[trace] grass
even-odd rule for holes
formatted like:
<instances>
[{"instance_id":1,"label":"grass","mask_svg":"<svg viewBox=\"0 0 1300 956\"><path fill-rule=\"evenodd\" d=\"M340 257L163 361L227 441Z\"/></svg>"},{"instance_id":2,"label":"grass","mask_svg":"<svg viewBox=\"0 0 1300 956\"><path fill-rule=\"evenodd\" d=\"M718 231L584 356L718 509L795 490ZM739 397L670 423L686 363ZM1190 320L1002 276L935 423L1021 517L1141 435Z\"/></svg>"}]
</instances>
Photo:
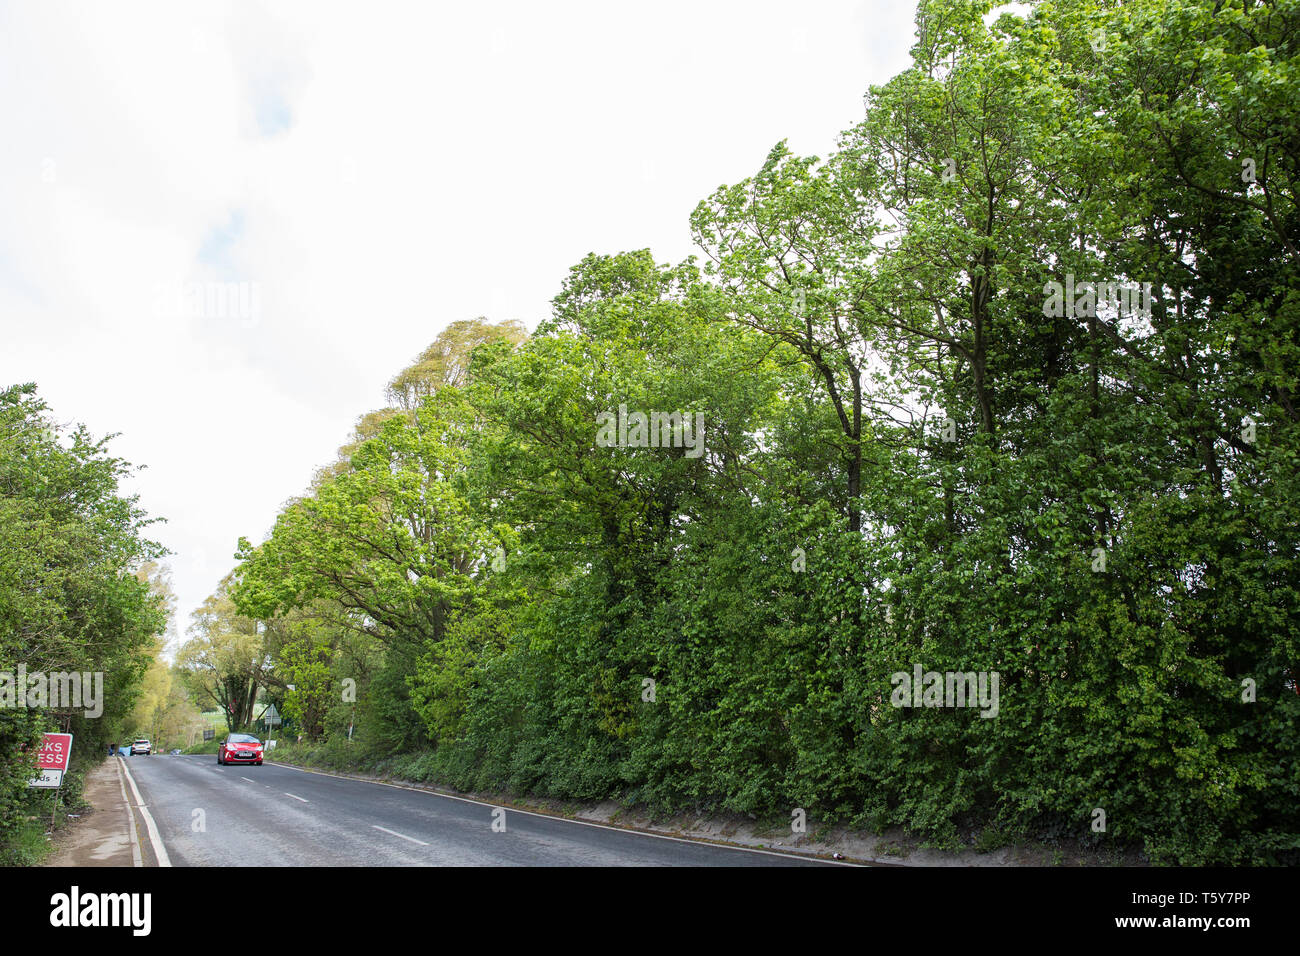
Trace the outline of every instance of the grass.
<instances>
[{"instance_id":1,"label":"grass","mask_svg":"<svg viewBox=\"0 0 1300 956\"><path fill-rule=\"evenodd\" d=\"M38 866L54 849L47 835L48 813L30 817L11 833L0 850L0 863L7 866Z\"/></svg>"},{"instance_id":2,"label":"grass","mask_svg":"<svg viewBox=\"0 0 1300 956\"><path fill-rule=\"evenodd\" d=\"M183 754L203 754L216 755L221 741L218 737L208 741L201 741L190 747L183 750Z\"/></svg>"},{"instance_id":3,"label":"grass","mask_svg":"<svg viewBox=\"0 0 1300 956\"><path fill-rule=\"evenodd\" d=\"M24 795L25 801L24 814L19 824L7 832L0 841L0 866L38 866L54 849L50 835L69 825L68 814L83 814L92 809L84 796L84 769L65 774L64 786L58 795L57 812L51 826L51 814L56 802L51 790L31 791Z\"/></svg>"}]
</instances>

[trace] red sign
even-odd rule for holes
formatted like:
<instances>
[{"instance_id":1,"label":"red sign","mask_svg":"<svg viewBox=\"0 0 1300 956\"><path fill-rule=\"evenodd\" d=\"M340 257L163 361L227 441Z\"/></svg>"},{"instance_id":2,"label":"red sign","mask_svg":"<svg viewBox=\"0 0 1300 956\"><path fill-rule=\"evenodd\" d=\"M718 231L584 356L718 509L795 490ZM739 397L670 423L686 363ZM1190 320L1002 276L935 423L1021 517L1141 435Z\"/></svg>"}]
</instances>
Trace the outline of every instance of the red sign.
<instances>
[{"instance_id":1,"label":"red sign","mask_svg":"<svg viewBox=\"0 0 1300 956\"><path fill-rule=\"evenodd\" d=\"M60 733L45 733L44 741L38 757L38 769L43 770L67 771L73 735Z\"/></svg>"}]
</instances>

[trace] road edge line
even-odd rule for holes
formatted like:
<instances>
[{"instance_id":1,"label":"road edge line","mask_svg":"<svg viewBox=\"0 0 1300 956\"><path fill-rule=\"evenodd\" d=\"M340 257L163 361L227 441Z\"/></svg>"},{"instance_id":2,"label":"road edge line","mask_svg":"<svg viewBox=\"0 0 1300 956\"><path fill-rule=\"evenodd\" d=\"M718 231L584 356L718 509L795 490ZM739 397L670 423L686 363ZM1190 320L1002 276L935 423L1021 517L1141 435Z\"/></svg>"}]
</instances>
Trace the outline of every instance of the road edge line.
<instances>
[{"instance_id":1,"label":"road edge line","mask_svg":"<svg viewBox=\"0 0 1300 956\"><path fill-rule=\"evenodd\" d=\"M172 865L154 820L147 808L124 759L122 767L126 774L126 778L136 799L138 808L145 822L146 830L160 867L171 867Z\"/></svg>"},{"instance_id":2,"label":"road edge line","mask_svg":"<svg viewBox=\"0 0 1300 956\"><path fill-rule=\"evenodd\" d=\"M123 773L123 761L118 759L118 779L124 807L127 813L129 832L131 840L133 867L138 868L143 866L142 857L139 844L139 835L126 787L125 779Z\"/></svg>"}]
</instances>

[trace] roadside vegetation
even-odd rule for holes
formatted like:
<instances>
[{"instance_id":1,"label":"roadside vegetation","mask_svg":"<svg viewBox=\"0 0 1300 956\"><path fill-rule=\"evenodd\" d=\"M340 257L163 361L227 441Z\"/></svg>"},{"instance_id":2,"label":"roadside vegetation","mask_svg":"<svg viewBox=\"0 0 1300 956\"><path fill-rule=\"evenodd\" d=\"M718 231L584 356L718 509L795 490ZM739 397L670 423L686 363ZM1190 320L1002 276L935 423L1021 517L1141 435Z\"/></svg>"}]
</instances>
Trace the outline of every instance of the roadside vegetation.
<instances>
[{"instance_id":1,"label":"roadside vegetation","mask_svg":"<svg viewBox=\"0 0 1300 956\"><path fill-rule=\"evenodd\" d=\"M921 0L912 67L867 94L864 113L827 157L798 156L784 141L700 201L687 224L700 254L667 264L645 249L587 256L573 266L532 334L518 321L456 320L387 385L385 407L362 415L348 441L283 508L265 541L238 540L238 564L195 614L173 668L154 664L165 604L142 514L114 491L122 466L84 436L58 442L30 390L0 398L0 519L19 536L0 553L0 666L98 667L114 675L113 717L76 728L85 754L129 727L188 735L214 707L224 732L257 731L269 703L285 718L271 759L392 774L469 791L747 815L906 832L934 846L990 848L1025 841L1185 865L1300 863L1300 22L1300 0L1057 0L994 16L984 0ZM23 786L32 743L54 714L0 709L0 837L17 832L34 802ZM970 675L973 699L952 699L952 675Z\"/></svg>"},{"instance_id":2,"label":"roadside vegetation","mask_svg":"<svg viewBox=\"0 0 1300 956\"><path fill-rule=\"evenodd\" d=\"M106 439L96 440L82 428L62 427L30 384L0 389L0 526L5 532L0 554L0 792L0 864L36 862L45 852L47 832L61 825L78 806L85 772L104 758L112 744L147 726L159 696L159 637L165 632L168 598L165 572L157 562L164 550L145 536L151 522L133 499L117 489L132 466L108 453ZM53 791L29 788L43 732L71 732L74 736L70 772L64 776L57 816ZM54 700L44 677L70 673L85 676L88 698Z\"/></svg>"},{"instance_id":3,"label":"roadside vegetation","mask_svg":"<svg viewBox=\"0 0 1300 956\"><path fill-rule=\"evenodd\" d=\"M941 846L1018 839L1139 848L1157 863L1272 863L1300 861L1300 697L1297 693L1300 402L1299 7L1296 3L1065 0L994 18L980 2L922 2L913 67L868 94L865 114L827 158L798 156L779 142L750 175L703 198L689 223L701 257L663 265L648 250L589 256L575 265L531 338L516 323L455 322L388 387L388 407L361 417L354 436L258 544L241 541L241 563L195 623L191 660L240 717L262 687L308 744L280 754L337 766L398 761L410 776L474 790L717 810L903 827ZM917 671L997 676L997 701L978 709L898 694L898 677ZM660 442L639 439L632 413L681 415Z\"/></svg>"}]
</instances>

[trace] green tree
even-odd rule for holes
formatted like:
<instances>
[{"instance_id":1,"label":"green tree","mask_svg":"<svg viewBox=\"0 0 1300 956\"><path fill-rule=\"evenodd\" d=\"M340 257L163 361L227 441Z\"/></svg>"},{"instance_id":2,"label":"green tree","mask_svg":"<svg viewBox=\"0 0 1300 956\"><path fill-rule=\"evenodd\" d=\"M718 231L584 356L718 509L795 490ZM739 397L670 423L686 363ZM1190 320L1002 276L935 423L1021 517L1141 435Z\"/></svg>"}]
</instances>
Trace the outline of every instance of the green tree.
<instances>
[{"instance_id":1,"label":"green tree","mask_svg":"<svg viewBox=\"0 0 1300 956\"><path fill-rule=\"evenodd\" d=\"M129 715L155 642L166 626L166 603L138 572L165 552L144 535L151 522L134 497L120 494L119 483L133 467L108 453L108 438L96 440L82 426L67 430L59 426L32 384L0 389L0 522L5 530L5 545L0 550L0 672L12 682L20 664L29 675L77 672L102 682L101 713L63 701L59 707L9 699L0 710L0 857L7 857L7 846L35 794L25 787L35 768L36 744L42 731L60 730L74 733L73 770L101 758Z\"/></svg>"}]
</instances>

